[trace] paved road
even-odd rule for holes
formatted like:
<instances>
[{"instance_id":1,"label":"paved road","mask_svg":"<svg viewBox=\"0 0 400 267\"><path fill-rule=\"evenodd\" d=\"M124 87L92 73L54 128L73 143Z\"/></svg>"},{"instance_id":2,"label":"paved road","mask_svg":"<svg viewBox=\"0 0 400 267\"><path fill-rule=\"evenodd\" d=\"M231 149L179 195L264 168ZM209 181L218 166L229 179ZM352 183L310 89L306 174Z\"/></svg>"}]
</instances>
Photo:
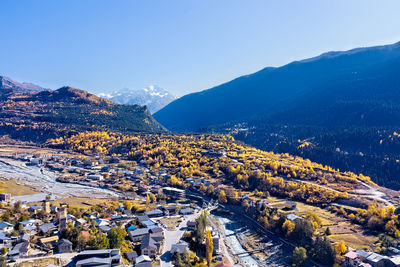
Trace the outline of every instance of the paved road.
<instances>
[{"instance_id":1,"label":"paved road","mask_svg":"<svg viewBox=\"0 0 400 267\"><path fill-rule=\"evenodd\" d=\"M164 229L165 243L164 243L160 259L161 261L161 267L171 267L173 266L172 261L172 255L170 252L172 245L178 243L181 238L186 230L186 225L188 221L192 221L200 215L200 211L190 215L184 216L181 223L178 225L176 230L172 230L172 231L165 228Z\"/></svg>"}]
</instances>

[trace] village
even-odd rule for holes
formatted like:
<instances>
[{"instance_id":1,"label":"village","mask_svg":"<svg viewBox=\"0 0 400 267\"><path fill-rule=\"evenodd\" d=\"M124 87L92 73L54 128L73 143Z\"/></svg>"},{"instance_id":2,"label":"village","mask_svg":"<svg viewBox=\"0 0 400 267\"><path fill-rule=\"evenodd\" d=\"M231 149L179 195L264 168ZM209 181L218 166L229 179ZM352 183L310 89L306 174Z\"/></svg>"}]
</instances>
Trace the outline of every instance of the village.
<instances>
[{"instance_id":1,"label":"village","mask_svg":"<svg viewBox=\"0 0 400 267\"><path fill-rule=\"evenodd\" d=\"M63 198L77 196L70 192L63 194L49 194L49 190L44 185L39 198L28 195L24 197L14 196L8 193L0 194L2 221L0 225L0 244L2 252L11 266L29 266L24 264L51 258L55 260L52 264L75 266L174 266L175 260L190 251L198 258L204 257L204 248L192 244L198 224L197 219L205 212L211 212L216 209L232 212L231 208L201 194L201 187L213 185L216 189L230 190L229 186L204 179L186 178L187 186L183 189L170 186L166 181L170 176L167 169L160 168L156 174L146 166L144 161L134 164L122 157L95 157L49 154L16 154L1 156L3 160L17 161L29 167L38 169L40 173L54 172L57 184L76 184L90 188L101 188L117 195L91 205L94 196L86 196L87 208L78 210L63 202ZM262 246L257 256L243 252L236 257L232 251L232 244L226 241L225 232L211 222L207 228L211 233L213 242L213 266L262 266L263 251L268 253ZM390 247L390 256L385 256L372 252L347 248L343 256L343 266L362 266L367 267L400 266L400 247ZM260 200L254 201L247 195L242 195L239 207L246 203L248 215L264 206L272 207L272 203ZM302 218L290 212L297 209L296 202L288 201L278 208L286 211L287 219L294 222ZM122 229L118 248L106 248L104 237L115 236L116 229ZM223 157L226 151L205 151L209 157ZM256 260L247 263L245 257ZM314 262L309 262L314 266L319 266ZM255 227L258 228L258 222L254 222ZM194 246L197 250L191 251Z\"/></svg>"},{"instance_id":2,"label":"village","mask_svg":"<svg viewBox=\"0 0 400 267\"><path fill-rule=\"evenodd\" d=\"M19 217L14 224L4 221L0 223L0 244L4 249L9 265L31 262L31 259L48 258L54 255L64 255L58 258L63 265L71 264L75 266L126 266L130 263L136 266L173 266L173 258L176 253L184 254L189 248L189 244L181 239L186 231L196 231L196 219L202 211L206 210L212 204L203 203L200 198L193 202L186 197L184 190L166 186L164 182L150 174L150 170L144 167L137 166L133 172L122 168L110 168L110 165L120 164L120 159L112 157L105 162L97 158L82 160L74 158L65 158L61 156L26 155L14 154L9 158L23 162L27 166L40 168L40 172L48 171L55 172L61 176L58 182L63 183L78 183L82 185L93 187L111 188L119 183L117 177L124 181L130 181L134 186L127 192L118 196L121 201L125 200L125 205L119 205L113 208L105 204L99 204L99 208L107 212L82 212L78 218L68 211L68 204L60 202L56 205L54 200L61 198L50 194L35 194L46 198L41 200L36 197L15 197L8 193L0 193L0 200L3 206L11 206ZM79 228L78 238L90 243L91 232L98 231L106 235L112 228L120 228L126 231L125 239L131 244L132 251L121 254L120 249L113 249L83 250L70 240L62 237L63 230L70 227ZM209 226L213 237L213 253L219 261L223 262L219 247L220 237L217 231ZM143 202L152 209L139 209L135 213L135 203ZM64 172L68 174L69 180L64 180L60 174ZM161 171L156 175L163 178L167 175L165 171ZM163 205L157 203L155 195L162 200Z\"/></svg>"}]
</instances>

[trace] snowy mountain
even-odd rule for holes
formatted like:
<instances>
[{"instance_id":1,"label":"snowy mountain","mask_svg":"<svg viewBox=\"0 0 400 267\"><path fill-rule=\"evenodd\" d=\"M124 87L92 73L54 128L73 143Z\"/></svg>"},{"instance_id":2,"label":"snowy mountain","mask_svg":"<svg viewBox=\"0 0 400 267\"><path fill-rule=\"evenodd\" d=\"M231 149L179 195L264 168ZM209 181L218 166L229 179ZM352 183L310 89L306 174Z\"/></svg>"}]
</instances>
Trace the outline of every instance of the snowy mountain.
<instances>
[{"instance_id":1,"label":"snowy mountain","mask_svg":"<svg viewBox=\"0 0 400 267\"><path fill-rule=\"evenodd\" d=\"M121 104L136 105L134 104L142 105L146 105L151 113L155 113L156 112L171 102L176 99L176 97L164 89L151 84L150 86L138 90L126 88L119 90L115 91L110 94L104 93L100 93L99 96L107 98L114 102Z\"/></svg>"}]
</instances>

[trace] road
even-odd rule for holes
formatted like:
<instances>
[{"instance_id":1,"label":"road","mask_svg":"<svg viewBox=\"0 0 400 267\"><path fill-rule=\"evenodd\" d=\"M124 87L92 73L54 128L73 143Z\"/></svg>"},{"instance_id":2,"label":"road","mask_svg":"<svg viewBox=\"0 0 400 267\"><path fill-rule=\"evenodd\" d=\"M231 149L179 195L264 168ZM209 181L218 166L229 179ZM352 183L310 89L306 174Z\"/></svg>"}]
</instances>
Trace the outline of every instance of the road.
<instances>
[{"instance_id":1,"label":"road","mask_svg":"<svg viewBox=\"0 0 400 267\"><path fill-rule=\"evenodd\" d=\"M380 191L372 186L364 182L360 181L361 184L368 188L369 189L357 189L356 192L360 194L362 196L368 197L384 203L388 206L393 204L392 202L387 200L386 198L388 198L386 194L385 193Z\"/></svg>"},{"instance_id":2,"label":"road","mask_svg":"<svg viewBox=\"0 0 400 267\"><path fill-rule=\"evenodd\" d=\"M164 243L160 259L161 261L161 267L172 267L173 265L172 259L172 255L170 252L172 245L178 243L181 238L186 230L187 228L186 226L188 221L190 221L194 220L200 215L200 211L198 211L193 214L184 216L181 223L176 227L176 230L167 230L169 229L163 227L164 231L165 243Z\"/></svg>"},{"instance_id":3,"label":"road","mask_svg":"<svg viewBox=\"0 0 400 267\"><path fill-rule=\"evenodd\" d=\"M384 192L382 192L375 188L373 186L361 181L357 182L369 189L358 189L354 190L358 193L349 193L347 194L351 197L358 197L376 199L376 200L386 204L387 206L389 205L393 205L393 203L392 203L386 199L384 199L388 197L387 196ZM318 184L312 181L306 181L304 180L294 179L292 177L291 181L293 181L301 183L311 184L338 193L342 193L342 192L329 187L324 185Z\"/></svg>"}]
</instances>

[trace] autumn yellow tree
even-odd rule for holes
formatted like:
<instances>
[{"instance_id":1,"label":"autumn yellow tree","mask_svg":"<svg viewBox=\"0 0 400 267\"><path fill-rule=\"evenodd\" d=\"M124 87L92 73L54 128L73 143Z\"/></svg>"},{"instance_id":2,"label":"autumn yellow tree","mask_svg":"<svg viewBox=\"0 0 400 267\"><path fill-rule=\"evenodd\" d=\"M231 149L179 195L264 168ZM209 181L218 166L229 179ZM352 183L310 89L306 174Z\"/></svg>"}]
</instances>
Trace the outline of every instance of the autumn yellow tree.
<instances>
[{"instance_id":1,"label":"autumn yellow tree","mask_svg":"<svg viewBox=\"0 0 400 267\"><path fill-rule=\"evenodd\" d=\"M132 201L128 200L127 199L124 203L124 205L125 209L130 210L132 209L133 205Z\"/></svg>"},{"instance_id":2,"label":"autumn yellow tree","mask_svg":"<svg viewBox=\"0 0 400 267\"><path fill-rule=\"evenodd\" d=\"M218 198L218 201L221 203L227 203L227 198L226 194L224 190L220 190Z\"/></svg>"},{"instance_id":3,"label":"autumn yellow tree","mask_svg":"<svg viewBox=\"0 0 400 267\"><path fill-rule=\"evenodd\" d=\"M206 258L208 266L212 265L211 264L213 251L213 240L211 234L211 230L207 230L206 237Z\"/></svg>"},{"instance_id":4,"label":"autumn yellow tree","mask_svg":"<svg viewBox=\"0 0 400 267\"><path fill-rule=\"evenodd\" d=\"M293 231L295 227L295 223L293 221L286 219L282 226L282 230L283 230L286 236L289 236Z\"/></svg>"},{"instance_id":5,"label":"autumn yellow tree","mask_svg":"<svg viewBox=\"0 0 400 267\"><path fill-rule=\"evenodd\" d=\"M342 255L347 251L347 248L343 240L339 241L335 246L335 250L337 254Z\"/></svg>"},{"instance_id":6,"label":"autumn yellow tree","mask_svg":"<svg viewBox=\"0 0 400 267\"><path fill-rule=\"evenodd\" d=\"M391 205L387 207L386 214L388 218L392 218L390 217L393 216L395 211L395 207Z\"/></svg>"},{"instance_id":7,"label":"autumn yellow tree","mask_svg":"<svg viewBox=\"0 0 400 267\"><path fill-rule=\"evenodd\" d=\"M312 224L315 230L316 229L321 225L321 222L322 224L321 220L315 213L310 212L306 214L306 218L309 219Z\"/></svg>"},{"instance_id":8,"label":"autumn yellow tree","mask_svg":"<svg viewBox=\"0 0 400 267\"><path fill-rule=\"evenodd\" d=\"M150 202L150 198L149 194L146 194L146 206L148 206Z\"/></svg>"},{"instance_id":9,"label":"autumn yellow tree","mask_svg":"<svg viewBox=\"0 0 400 267\"><path fill-rule=\"evenodd\" d=\"M396 225L394 220L391 220L387 222L385 226L385 231L390 235L394 236L397 230Z\"/></svg>"}]
</instances>

